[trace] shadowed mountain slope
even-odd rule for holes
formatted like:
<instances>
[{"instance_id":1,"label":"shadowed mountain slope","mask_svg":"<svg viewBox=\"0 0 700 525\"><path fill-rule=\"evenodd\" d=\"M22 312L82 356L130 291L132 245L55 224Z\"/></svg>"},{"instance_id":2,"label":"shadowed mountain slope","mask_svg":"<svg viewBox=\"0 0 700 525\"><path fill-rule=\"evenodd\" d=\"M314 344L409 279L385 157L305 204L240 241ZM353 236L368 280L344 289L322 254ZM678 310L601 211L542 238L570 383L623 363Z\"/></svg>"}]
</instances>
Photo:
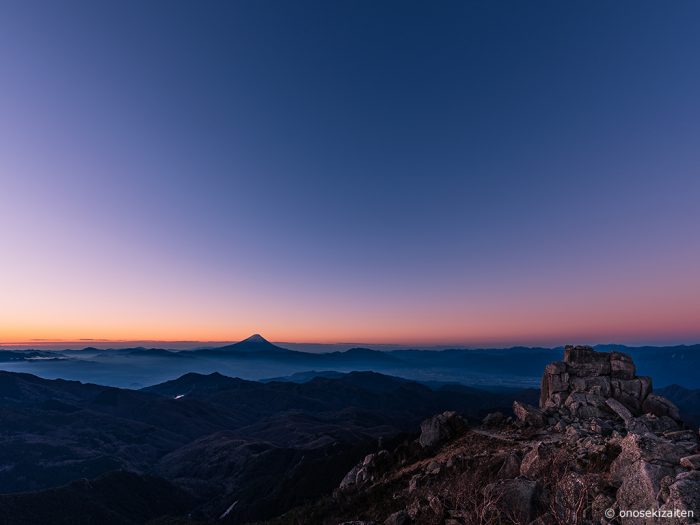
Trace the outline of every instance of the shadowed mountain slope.
<instances>
[{"instance_id":1,"label":"shadowed mountain slope","mask_svg":"<svg viewBox=\"0 0 700 525\"><path fill-rule=\"evenodd\" d=\"M194 502L189 494L164 480L153 476L145 476L127 472L112 472L91 481L82 479L64 486L38 493L0 494L0 524L45 525L131 525L142 524L154 519L168 515L175 516L184 514L191 508Z\"/></svg>"},{"instance_id":2,"label":"shadowed mountain slope","mask_svg":"<svg viewBox=\"0 0 700 525\"><path fill-rule=\"evenodd\" d=\"M429 388L418 383L371 372L358 372L329 377L316 377L304 383L247 381L218 374L187 374L174 380L139 391L61 380L46 380L27 374L0 372L0 417L4 427L0 440L0 493L32 492L40 506L66 491L70 500L80 487L56 488L77 479L90 479L118 470L158 476L187 491L195 500L188 512L201 519L214 519L226 512L229 523L239 523L271 517L329 492L356 460L377 447L378 438L387 442L407 431L412 431L422 418L450 408L476 418L488 410L508 407L513 393L488 392L462 387ZM19 509L29 500L18 495L5 500ZM537 396L536 391L522 391L521 400L532 402ZM101 504L86 510L104 520Z\"/></svg>"}]
</instances>

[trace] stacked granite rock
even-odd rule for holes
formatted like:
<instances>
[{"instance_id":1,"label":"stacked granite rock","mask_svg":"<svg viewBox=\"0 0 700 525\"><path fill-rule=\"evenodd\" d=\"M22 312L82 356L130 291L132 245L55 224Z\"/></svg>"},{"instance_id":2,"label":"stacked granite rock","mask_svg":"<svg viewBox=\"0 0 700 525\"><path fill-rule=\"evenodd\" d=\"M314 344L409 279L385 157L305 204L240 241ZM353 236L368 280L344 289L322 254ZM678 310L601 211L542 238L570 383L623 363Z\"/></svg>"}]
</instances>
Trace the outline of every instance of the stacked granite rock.
<instances>
[{"instance_id":1,"label":"stacked granite rock","mask_svg":"<svg viewBox=\"0 0 700 525\"><path fill-rule=\"evenodd\" d=\"M579 457L585 460L601 450L621 449L611 465L608 478L616 496L599 495L602 507L620 509L697 510L700 506L700 454L697 430L683 430L678 408L666 398L653 394L651 377L637 376L634 363L629 355L618 352L598 352L587 346L566 346L563 360L547 364L541 383L540 409L515 401L513 408L520 425L545 428L545 434L552 432L563 434L563 439L573 447ZM537 444L526 456L521 467L521 475L538 480L539 471L533 471L532 465L543 467L548 465L546 451L556 445ZM662 523L655 519L647 520L639 519L628 523ZM670 523L697 523L691 519L662 521Z\"/></svg>"},{"instance_id":2,"label":"stacked granite rock","mask_svg":"<svg viewBox=\"0 0 700 525\"><path fill-rule=\"evenodd\" d=\"M636 375L635 365L629 355L619 352L598 352L588 346L569 346L565 347L564 360L551 363L546 366L541 383L540 410L518 403L514 404L514 411L519 420L537 426L542 426L550 420L563 416L583 420L619 416L627 425L650 425L652 430L667 430L676 428L680 418L677 407L667 399L652 393L652 382L650 377Z\"/></svg>"},{"instance_id":3,"label":"stacked granite rock","mask_svg":"<svg viewBox=\"0 0 700 525\"><path fill-rule=\"evenodd\" d=\"M596 352L593 348L585 346L566 346L563 361L550 363L545 369L542 379L541 388L540 407L544 409L566 407L576 416L586 418L603 416L607 411L605 400L611 397L621 402L631 410L637 413L641 410L643 401L651 391L651 379L647 377L636 377L634 364L628 355L620 352Z\"/></svg>"}]
</instances>

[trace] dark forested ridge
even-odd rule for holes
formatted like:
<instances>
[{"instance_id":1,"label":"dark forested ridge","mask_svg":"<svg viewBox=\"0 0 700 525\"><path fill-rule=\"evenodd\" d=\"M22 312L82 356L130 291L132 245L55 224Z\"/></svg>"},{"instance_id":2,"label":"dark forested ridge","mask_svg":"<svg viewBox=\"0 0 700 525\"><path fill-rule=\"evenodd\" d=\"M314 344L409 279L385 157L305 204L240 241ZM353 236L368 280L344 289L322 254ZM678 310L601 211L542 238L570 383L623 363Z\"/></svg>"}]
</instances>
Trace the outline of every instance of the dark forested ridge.
<instances>
[{"instance_id":1,"label":"dark forested ridge","mask_svg":"<svg viewBox=\"0 0 700 525\"><path fill-rule=\"evenodd\" d=\"M0 492L0 508L8 516L15 515L29 505L39 521L43 506L62 498L67 502L62 515L71 517L71 503L89 488L127 484L114 493L115 497L140 487L139 491L166 493L162 488L170 483L187 493L190 500L178 498L178 505L167 510L178 515L186 501L191 501L187 511L208 520L226 513L228 522L239 523L269 517L332 490L358 458L376 448L378 440L390 441L407 432L415 432L420 420L432 414L450 409L477 418L493 408L508 409L513 391L495 392L451 385L428 387L414 382L371 372L358 372L330 377L314 377L303 383L275 381L265 383L236 379L216 373L205 375L191 373L171 381L139 391L61 380L47 380L28 374L0 372L0 410L3 426L0 451ZM108 509L120 501L90 496L91 504L77 513L93 513L106 523L130 523ZM136 521L162 511L162 507L143 507ZM531 401L537 398L536 390L521 390L516 396ZM79 479L100 480L96 485L75 483ZM126 471L134 474L109 474Z\"/></svg>"}]
</instances>

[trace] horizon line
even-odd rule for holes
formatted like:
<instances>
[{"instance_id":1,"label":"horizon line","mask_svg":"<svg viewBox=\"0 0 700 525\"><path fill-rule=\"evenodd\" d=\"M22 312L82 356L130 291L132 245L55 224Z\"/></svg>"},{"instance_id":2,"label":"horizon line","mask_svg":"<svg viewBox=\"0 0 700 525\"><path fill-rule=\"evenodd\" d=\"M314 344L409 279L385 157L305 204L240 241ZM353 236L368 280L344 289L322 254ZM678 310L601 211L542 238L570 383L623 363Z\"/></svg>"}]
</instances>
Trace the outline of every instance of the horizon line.
<instances>
[{"instance_id":1,"label":"horizon line","mask_svg":"<svg viewBox=\"0 0 700 525\"><path fill-rule=\"evenodd\" d=\"M569 344L581 344L591 346L622 346L631 348L648 346L655 347L691 346L700 345L700 342L636 342L632 343L610 342L570 342L553 344L549 343L538 344L534 343L515 343L510 342L481 344L457 342L441 343L437 342L413 343L397 343L358 341L321 342L313 341L268 341L278 346L288 345L293 346L304 346L391 347L395 349L505 349L521 347L526 348L542 348L553 349L562 348ZM135 347L142 347L146 344L185 346L181 348L170 348L176 350L189 350L234 344L245 340L247 338L236 340L206 340L128 339L85 338L73 339L52 339L43 338L18 341L0 341L0 350L26 350L39 349L56 351L95 348L101 350L116 349L113 345L124 348ZM166 346L151 346L151 348L169 349Z\"/></svg>"}]
</instances>

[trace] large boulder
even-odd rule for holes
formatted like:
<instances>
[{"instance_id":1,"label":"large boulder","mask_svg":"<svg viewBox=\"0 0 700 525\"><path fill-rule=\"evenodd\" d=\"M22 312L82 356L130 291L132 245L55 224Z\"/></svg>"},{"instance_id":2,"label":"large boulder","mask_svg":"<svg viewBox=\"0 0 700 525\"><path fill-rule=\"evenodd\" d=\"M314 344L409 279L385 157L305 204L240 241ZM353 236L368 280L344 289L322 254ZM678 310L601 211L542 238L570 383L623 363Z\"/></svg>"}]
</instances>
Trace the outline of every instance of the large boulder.
<instances>
[{"instance_id":1,"label":"large boulder","mask_svg":"<svg viewBox=\"0 0 700 525\"><path fill-rule=\"evenodd\" d=\"M344 477L339 485L340 489L346 489L358 483L358 477L362 468L362 464L358 464L353 467ZM364 475L361 476L364 478Z\"/></svg>"},{"instance_id":2,"label":"large boulder","mask_svg":"<svg viewBox=\"0 0 700 525\"><path fill-rule=\"evenodd\" d=\"M660 508L663 510L692 512L695 515L691 518L680 518L665 520L664 523L676 523L680 524L693 523L698 523L698 513L700 510L700 471L692 471L679 474L668 487L668 494L664 502Z\"/></svg>"},{"instance_id":3,"label":"large boulder","mask_svg":"<svg viewBox=\"0 0 700 525\"><path fill-rule=\"evenodd\" d=\"M536 518L539 497L541 490L538 482L521 478L502 480L488 485L482 490L486 499L492 501L499 515L497 519L499 523L528 523Z\"/></svg>"},{"instance_id":4,"label":"large boulder","mask_svg":"<svg viewBox=\"0 0 700 525\"><path fill-rule=\"evenodd\" d=\"M596 352L591 346L576 346L568 345L565 347L564 362L568 364L567 370L570 375L581 377L589 377L605 375L610 375L611 368L610 363L610 353Z\"/></svg>"},{"instance_id":5,"label":"large boulder","mask_svg":"<svg viewBox=\"0 0 700 525\"><path fill-rule=\"evenodd\" d=\"M424 448L434 448L458 436L466 430L467 426L465 420L453 411L447 411L425 420L421 424L421 433L419 439L420 445Z\"/></svg>"},{"instance_id":6,"label":"large boulder","mask_svg":"<svg viewBox=\"0 0 700 525\"><path fill-rule=\"evenodd\" d=\"M346 474L338 487L342 490L346 490L356 486L360 486L368 482L373 481L382 473L387 469L390 459L390 453L386 450L382 450L376 453L369 454Z\"/></svg>"},{"instance_id":7,"label":"large boulder","mask_svg":"<svg viewBox=\"0 0 700 525\"><path fill-rule=\"evenodd\" d=\"M644 401L642 405L643 412L655 415L659 417L663 416L667 416L677 421L681 420L679 410L676 405L664 397L654 394L649 394Z\"/></svg>"},{"instance_id":8,"label":"large boulder","mask_svg":"<svg viewBox=\"0 0 700 525\"><path fill-rule=\"evenodd\" d=\"M518 421L524 424L536 427L544 426L545 422L545 418L542 411L533 406L526 403L522 403L518 401L513 401L513 411Z\"/></svg>"},{"instance_id":9,"label":"large boulder","mask_svg":"<svg viewBox=\"0 0 700 525\"><path fill-rule=\"evenodd\" d=\"M633 416L629 409L620 402L614 398L606 399L606 405L627 424L628 422L632 420Z\"/></svg>"},{"instance_id":10,"label":"large boulder","mask_svg":"<svg viewBox=\"0 0 700 525\"><path fill-rule=\"evenodd\" d=\"M581 392L572 392L567 398L564 404L567 409L575 416L586 419L602 417L606 415L607 410L604 396L597 394L592 394Z\"/></svg>"},{"instance_id":11,"label":"large boulder","mask_svg":"<svg viewBox=\"0 0 700 525\"><path fill-rule=\"evenodd\" d=\"M596 376L594 377L573 377L570 383L570 387L572 391L577 392L589 393L606 397L610 397L611 393L611 381L609 377L605 376Z\"/></svg>"},{"instance_id":12,"label":"large boulder","mask_svg":"<svg viewBox=\"0 0 700 525\"><path fill-rule=\"evenodd\" d=\"M555 452L555 446L551 444L547 444L542 442L537 442L530 451L525 454L520 465L520 474L532 480L536 480L542 477L551 467Z\"/></svg>"},{"instance_id":13,"label":"large boulder","mask_svg":"<svg viewBox=\"0 0 700 525\"><path fill-rule=\"evenodd\" d=\"M500 479L511 479L520 475L521 459L520 455L516 451L511 451L505 458L497 473L497 477Z\"/></svg>"},{"instance_id":14,"label":"large boulder","mask_svg":"<svg viewBox=\"0 0 700 525\"><path fill-rule=\"evenodd\" d=\"M681 441L676 442L648 433L644 434L630 433L620 441L621 452L612 464L610 469L611 479L620 486L617 492L617 500L621 509L653 509L658 508L658 497L662 487L662 481L667 477L675 478L676 474L681 470L680 461L690 450L695 447L697 443Z\"/></svg>"},{"instance_id":15,"label":"large boulder","mask_svg":"<svg viewBox=\"0 0 700 525\"><path fill-rule=\"evenodd\" d=\"M482 421L482 425L488 427L497 427L501 426L505 423L507 419L505 415L499 411L489 413L484 417Z\"/></svg>"},{"instance_id":16,"label":"large boulder","mask_svg":"<svg viewBox=\"0 0 700 525\"><path fill-rule=\"evenodd\" d=\"M661 484L665 477L674 475L674 470L667 465L656 464L645 461L638 461L629 465L625 470L626 474L617 492L617 501L621 508L626 509L633 509L638 508L649 509L653 509L657 508L657 497L661 488Z\"/></svg>"},{"instance_id":17,"label":"large boulder","mask_svg":"<svg viewBox=\"0 0 700 525\"><path fill-rule=\"evenodd\" d=\"M562 400L562 396L553 397L554 394L568 391L569 387L569 376L566 370L566 363L560 361L551 363L546 366L541 382L540 408L546 408L549 400L553 406L560 406Z\"/></svg>"},{"instance_id":18,"label":"large boulder","mask_svg":"<svg viewBox=\"0 0 700 525\"><path fill-rule=\"evenodd\" d=\"M610 355L610 374L612 378L627 379L632 379L635 377L636 369L632 359L628 354L617 352L612 352Z\"/></svg>"},{"instance_id":19,"label":"large boulder","mask_svg":"<svg viewBox=\"0 0 700 525\"><path fill-rule=\"evenodd\" d=\"M643 401L649 393L650 383L646 383L648 378L636 378L632 379L611 379L612 396L621 402L636 414L641 412Z\"/></svg>"},{"instance_id":20,"label":"large boulder","mask_svg":"<svg viewBox=\"0 0 700 525\"><path fill-rule=\"evenodd\" d=\"M645 414L634 419L632 424L627 424L628 431L640 433L651 432L657 434L662 434L671 431L675 431L679 430L679 425L677 421L667 416L658 417L652 414Z\"/></svg>"}]
</instances>

